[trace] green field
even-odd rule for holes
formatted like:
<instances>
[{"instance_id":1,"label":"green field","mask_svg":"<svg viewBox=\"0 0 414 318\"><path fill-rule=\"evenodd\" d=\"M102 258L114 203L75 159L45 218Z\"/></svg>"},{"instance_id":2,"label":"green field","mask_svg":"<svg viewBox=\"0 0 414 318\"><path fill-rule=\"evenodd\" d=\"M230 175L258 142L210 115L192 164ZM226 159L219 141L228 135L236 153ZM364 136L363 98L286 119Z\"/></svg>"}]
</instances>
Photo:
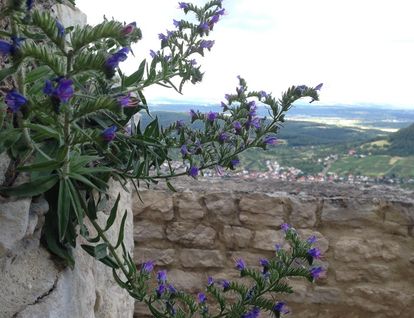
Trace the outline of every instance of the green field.
<instances>
[{"instance_id":1,"label":"green field","mask_svg":"<svg viewBox=\"0 0 414 318\"><path fill-rule=\"evenodd\" d=\"M374 155L363 158L345 157L334 162L329 170L330 172L334 172L340 175L346 175L350 174L357 175L361 175L373 177L387 176L392 177L414 178L414 156L404 157L394 157L386 155Z\"/></svg>"}]
</instances>

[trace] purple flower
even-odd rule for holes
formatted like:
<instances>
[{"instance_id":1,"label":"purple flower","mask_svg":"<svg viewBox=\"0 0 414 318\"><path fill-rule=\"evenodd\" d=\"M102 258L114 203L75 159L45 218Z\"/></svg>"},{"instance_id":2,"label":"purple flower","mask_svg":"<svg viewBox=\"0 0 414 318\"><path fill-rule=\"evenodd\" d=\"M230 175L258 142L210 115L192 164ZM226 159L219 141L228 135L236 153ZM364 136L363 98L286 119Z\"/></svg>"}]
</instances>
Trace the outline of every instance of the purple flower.
<instances>
[{"instance_id":1,"label":"purple flower","mask_svg":"<svg viewBox=\"0 0 414 318\"><path fill-rule=\"evenodd\" d=\"M153 58L156 58L157 57L157 53L153 50L151 48L150 52L150 56Z\"/></svg>"},{"instance_id":2,"label":"purple flower","mask_svg":"<svg viewBox=\"0 0 414 318\"><path fill-rule=\"evenodd\" d=\"M242 315L241 318L256 318L258 317L260 313L260 309L258 307L254 307L252 310Z\"/></svg>"},{"instance_id":3,"label":"purple flower","mask_svg":"<svg viewBox=\"0 0 414 318\"><path fill-rule=\"evenodd\" d=\"M281 226L281 229L285 232L287 232L291 227L289 224L285 223L284 222Z\"/></svg>"},{"instance_id":4,"label":"purple flower","mask_svg":"<svg viewBox=\"0 0 414 318\"><path fill-rule=\"evenodd\" d=\"M126 60L127 58L127 54L129 53L129 49L127 48L123 48L117 52L113 54L107 59L105 63L105 67L108 71L113 72L115 68L119 66L119 63Z\"/></svg>"},{"instance_id":5,"label":"purple flower","mask_svg":"<svg viewBox=\"0 0 414 318\"><path fill-rule=\"evenodd\" d=\"M208 277L207 286L211 286L214 284L214 280L213 277L210 276Z\"/></svg>"},{"instance_id":6,"label":"purple flower","mask_svg":"<svg viewBox=\"0 0 414 318\"><path fill-rule=\"evenodd\" d=\"M207 300L207 298L205 294L200 292L199 294L198 292L198 299L199 303L204 304Z\"/></svg>"},{"instance_id":7,"label":"purple flower","mask_svg":"<svg viewBox=\"0 0 414 318\"><path fill-rule=\"evenodd\" d=\"M144 263L143 264L141 268L141 272L142 271L146 273L149 273L153 271L154 265L154 261L148 261Z\"/></svg>"},{"instance_id":8,"label":"purple flower","mask_svg":"<svg viewBox=\"0 0 414 318\"><path fill-rule=\"evenodd\" d=\"M320 249L314 247L314 248L309 249L307 253L309 253L307 254L313 258L318 259L320 259L321 255L321 253Z\"/></svg>"},{"instance_id":9,"label":"purple flower","mask_svg":"<svg viewBox=\"0 0 414 318\"><path fill-rule=\"evenodd\" d=\"M320 90L322 88L323 84L324 83L321 83L317 85L314 89L316 90Z\"/></svg>"},{"instance_id":10,"label":"purple flower","mask_svg":"<svg viewBox=\"0 0 414 318\"><path fill-rule=\"evenodd\" d=\"M167 279L167 274L166 270L161 270L163 271L158 271L157 273L157 277L158 283L165 283Z\"/></svg>"},{"instance_id":11,"label":"purple flower","mask_svg":"<svg viewBox=\"0 0 414 318\"><path fill-rule=\"evenodd\" d=\"M127 35L133 32L136 28L136 22L133 22L128 24L122 29L121 34L123 35Z\"/></svg>"},{"instance_id":12,"label":"purple flower","mask_svg":"<svg viewBox=\"0 0 414 318\"><path fill-rule=\"evenodd\" d=\"M183 157L187 156L189 153L187 146L185 144L181 146L180 151Z\"/></svg>"},{"instance_id":13,"label":"purple flower","mask_svg":"<svg viewBox=\"0 0 414 318\"><path fill-rule=\"evenodd\" d=\"M258 95L259 93L259 98L262 99L263 98L267 98L268 96L268 94L266 92L262 90L262 91L259 92Z\"/></svg>"},{"instance_id":14,"label":"purple flower","mask_svg":"<svg viewBox=\"0 0 414 318\"><path fill-rule=\"evenodd\" d=\"M282 314L286 314L290 312L284 307L286 307L286 303L282 301L280 301L278 302L273 306L273 310L274 312L278 312Z\"/></svg>"},{"instance_id":15,"label":"purple flower","mask_svg":"<svg viewBox=\"0 0 414 318\"><path fill-rule=\"evenodd\" d=\"M240 258L236 260L236 269L240 271L244 270L245 268L246 270L246 265L243 259Z\"/></svg>"},{"instance_id":16,"label":"purple flower","mask_svg":"<svg viewBox=\"0 0 414 318\"><path fill-rule=\"evenodd\" d=\"M181 21L175 20L174 18L173 22L174 26L178 28L182 27L181 26Z\"/></svg>"},{"instance_id":17,"label":"purple flower","mask_svg":"<svg viewBox=\"0 0 414 318\"><path fill-rule=\"evenodd\" d=\"M310 236L307 240L307 241L309 244L313 244L317 241L317 237L314 235Z\"/></svg>"},{"instance_id":18,"label":"purple flower","mask_svg":"<svg viewBox=\"0 0 414 318\"><path fill-rule=\"evenodd\" d=\"M178 292L177 290L173 285L169 284L168 287L168 291L172 294L177 294Z\"/></svg>"},{"instance_id":19,"label":"purple flower","mask_svg":"<svg viewBox=\"0 0 414 318\"><path fill-rule=\"evenodd\" d=\"M242 129L242 126L240 122L239 121L235 121L234 123L233 121L233 128L235 129L236 133L236 134L240 134Z\"/></svg>"},{"instance_id":20,"label":"purple flower","mask_svg":"<svg viewBox=\"0 0 414 318\"><path fill-rule=\"evenodd\" d=\"M72 97L74 93L74 89L72 85L73 81L69 79L65 79L63 78L59 80L56 88L54 94L58 97L61 102L68 102L71 97Z\"/></svg>"},{"instance_id":21,"label":"purple flower","mask_svg":"<svg viewBox=\"0 0 414 318\"><path fill-rule=\"evenodd\" d=\"M181 128L185 127L185 122L182 120L177 120L176 123L176 127L177 129L181 129Z\"/></svg>"},{"instance_id":22,"label":"purple flower","mask_svg":"<svg viewBox=\"0 0 414 318\"><path fill-rule=\"evenodd\" d=\"M207 115L207 120L211 122L214 122L215 118L216 120L218 116L218 113L216 112L212 112L210 111Z\"/></svg>"},{"instance_id":23,"label":"purple flower","mask_svg":"<svg viewBox=\"0 0 414 318\"><path fill-rule=\"evenodd\" d=\"M25 97L16 91L14 89L7 94L5 98L5 102L10 110L14 113L16 113L20 108L21 107L27 103L28 101Z\"/></svg>"},{"instance_id":24,"label":"purple flower","mask_svg":"<svg viewBox=\"0 0 414 318\"><path fill-rule=\"evenodd\" d=\"M246 128L247 129L248 129L252 126L257 129L260 129L260 119L258 117L254 117L256 118L248 119L245 124ZM265 142L266 144L266 141Z\"/></svg>"},{"instance_id":25,"label":"purple flower","mask_svg":"<svg viewBox=\"0 0 414 318\"><path fill-rule=\"evenodd\" d=\"M201 23L198 27L198 29L199 29L201 33L206 33L210 28L209 24L206 22Z\"/></svg>"},{"instance_id":26,"label":"purple flower","mask_svg":"<svg viewBox=\"0 0 414 318\"><path fill-rule=\"evenodd\" d=\"M197 117L197 113L192 109L191 108L189 113L191 118L191 121L194 121Z\"/></svg>"},{"instance_id":27,"label":"purple flower","mask_svg":"<svg viewBox=\"0 0 414 318\"><path fill-rule=\"evenodd\" d=\"M215 15L211 18L209 22L210 26L210 28L213 28L214 24L215 24L219 21L220 17L220 16L221 15L217 14Z\"/></svg>"},{"instance_id":28,"label":"purple flower","mask_svg":"<svg viewBox=\"0 0 414 318\"><path fill-rule=\"evenodd\" d=\"M321 267L315 267L311 269L310 272L311 277L315 280L319 278L324 271L325 270Z\"/></svg>"},{"instance_id":29,"label":"purple flower","mask_svg":"<svg viewBox=\"0 0 414 318\"><path fill-rule=\"evenodd\" d=\"M179 4L179 8L182 9L188 9L189 7L189 3L181 2L177 3Z\"/></svg>"},{"instance_id":30,"label":"purple flower","mask_svg":"<svg viewBox=\"0 0 414 318\"><path fill-rule=\"evenodd\" d=\"M116 135L117 127L113 125L113 126L107 128L102 132L102 136L104 140L104 141L109 142L115 139Z\"/></svg>"},{"instance_id":31,"label":"purple flower","mask_svg":"<svg viewBox=\"0 0 414 318\"><path fill-rule=\"evenodd\" d=\"M26 0L26 7L29 12L33 7L34 1L35 0Z\"/></svg>"},{"instance_id":32,"label":"purple flower","mask_svg":"<svg viewBox=\"0 0 414 318\"><path fill-rule=\"evenodd\" d=\"M165 284L160 284L156 289L156 293L158 298L160 298L165 291L166 291L166 287Z\"/></svg>"},{"instance_id":33,"label":"purple flower","mask_svg":"<svg viewBox=\"0 0 414 318\"><path fill-rule=\"evenodd\" d=\"M224 15L225 11L225 9L223 8L219 10L216 12L218 15Z\"/></svg>"},{"instance_id":34,"label":"purple flower","mask_svg":"<svg viewBox=\"0 0 414 318\"><path fill-rule=\"evenodd\" d=\"M0 40L0 54L4 56L9 55L15 55L23 39L24 38L20 38L13 36L10 38L12 39L12 43L2 40Z\"/></svg>"},{"instance_id":35,"label":"purple flower","mask_svg":"<svg viewBox=\"0 0 414 318\"><path fill-rule=\"evenodd\" d=\"M11 54L12 50L12 44L11 44L6 41L0 40L0 54L4 56Z\"/></svg>"},{"instance_id":36,"label":"purple flower","mask_svg":"<svg viewBox=\"0 0 414 318\"><path fill-rule=\"evenodd\" d=\"M199 171L199 170L200 169L195 166L191 166L189 170L188 171L189 176L194 177L194 178L198 175Z\"/></svg>"},{"instance_id":37,"label":"purple flower","mask_svg":"<svg viewBox=\"0 0 414 318\"><path fill-rule=\"evenodd\" d=\"M278 252L282 249L282 245L280 244L275 244L275 248L276 252Z\"/></svg>"},{"instance_id":38,"label":"purple flower","mask_svg":"<svg viewBox=\"0 0 414 318\"><path fill-rule=\"evenodd\" d=\"M130 95L131 94L127 94L129 95L121 96L117 99L119 104L120 104L121 107L128 107L131 100Z\"/></svg>"},{"instance_id":39,"label":"purple flower","mask_svg":"<svg viewBox=\"0 0 414 318\"><path fill-rule=\"evenodd\" d=\"M219 142L222 143L226 142L229 138L229 135L225 132L221 132L218 137Z\"/></svg>"},{"instance_id":40,"label":"purple flower","mask_svg":"<svg viewBox=\"0 0 414 318\"><path fill-rule=\"evenodd\" d=\"M194 59L190 59L192 60L189 60L190 65L193 66L197 65L197 61Z\"/></svg>"},{"instance_id":41,"label":"purple flower","mask_svg":"<svg viewBox=\"0 0 414 318\"><path fill-rule=\"evenodd\" d=\"M200 43L200 48L204 49L205 48L209 50L211 50L211 49L215 42L214 40L202 40Z\"/></svg>"},{"instance_id":42,"label":"purple flower","mask_svg":"<svg viewBox=\"0 0 414 318\"><path fill-rule=\"evenodd\" d=\"M168 41L169 37L168 38L165 34L161 33L158 35L158 36L161 41Z\"/></svg>"},{"instance_id":43,"label":"purple flower","mask_svg":"<svg viewBox=\"0 0 414 318\"><path fill-rule=\"evenodd\" d=\"M295 93L299 95L303 95L304 93L308 88L306 85L300 85L295 88Z\"/></svg>"},{"instance_id":44,"label":"purple flower","mask_svg":"<svg viewBox=\"0 0 414 318\"><path fill-rule=\"evenodd\" d=\"M230 168L233 169L238 165L240 164L240 160L238 159L232 159L230 162Z\"/></svg>"},{"instance_id":45,"label":"purple flower","mask_svg":"<svg viewBox=\"0 0 414 318\"><path fill-rule=\"evenodd\" d=\"M267 260L268 259L262 258L260 260L260 265L264 267L269 267L270 265L269 261Z\"/></svg>"},{"instance_id":46,"label":"purple flower","mask_svg":"<svg viewBox=\"0 0 414 318\"><path fill-rule=\"evenodd\" d=\"M230 288L230 282L227 280L223 280L221 283L223 287L223 289L227 289Z\"/></svg>"},{"instance_id":47,"label":"purple flower","mask_svg":"<svg viewBox=\"0 0 414 318\"><path fill-rule=\"evenodd\" d=\"M62 38L65 36L65 29L63 25L62 25L60 21L56 20L55 21L58 32L58 36Z\"/></svg>"},{"instance_id":48,"label":"purple flower","mask_svg":"<svg viewBox=\"0 0 414 318\"><path fill-rule=\"evenodd\" d=\"M276 137L272 136L267 136L264 141L265 144L272 145L276 145L278 143L278 139Z\"/></svg>"},{"instance_id":49,"label":"purple flower","mask_svg":"<svg viewBox=\"0 0 414 318\"><path fill-rule=\"evenodd\" d=\"M230 100L232 96L229 94L225 94L225 98L228 102Z\"/></svg>"}]
</instances>

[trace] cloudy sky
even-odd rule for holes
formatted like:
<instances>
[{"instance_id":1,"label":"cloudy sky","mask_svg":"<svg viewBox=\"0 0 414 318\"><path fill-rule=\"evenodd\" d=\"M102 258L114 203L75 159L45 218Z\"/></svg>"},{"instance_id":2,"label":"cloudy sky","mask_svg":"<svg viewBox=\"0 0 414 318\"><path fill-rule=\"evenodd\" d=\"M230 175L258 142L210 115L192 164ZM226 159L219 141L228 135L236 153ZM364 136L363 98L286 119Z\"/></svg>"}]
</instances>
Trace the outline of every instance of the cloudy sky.
<instances>
[{"instance_id":1,"label":"cloudy sky","mask_svg":"<svg viewBox=\"0 0 414 318\"><path fill-rule=\"evenodd\" d=\"M414 20L412 16L414 5L413 0L312 0L223 0L227 13L216 26L210 37L216 41L213 49L200 63L205 74L203 83L194 86L186 85L183 96L163 88L148 89L145 93L148 100L153 101L172 99L208 103L221 102L225 93L233 92L237 83L236 75L244 76L251 89L271 91L277 95L290 85L315 85L324 82L320 104L380 104L414 109ZM138 66L141 60L149 57L149 49L159 49L158 33L173 28L172 19L179 19L183 17L176 0L77 0L77 6L86 13L90 24L99 23L104 15L128 22L136 21L143 31L143 39L134 49L136 59L131 58L122 64L124 71L132 73ZM197 0L192 3L202 3L205 1Z\"/></svg>"}]
</instances>

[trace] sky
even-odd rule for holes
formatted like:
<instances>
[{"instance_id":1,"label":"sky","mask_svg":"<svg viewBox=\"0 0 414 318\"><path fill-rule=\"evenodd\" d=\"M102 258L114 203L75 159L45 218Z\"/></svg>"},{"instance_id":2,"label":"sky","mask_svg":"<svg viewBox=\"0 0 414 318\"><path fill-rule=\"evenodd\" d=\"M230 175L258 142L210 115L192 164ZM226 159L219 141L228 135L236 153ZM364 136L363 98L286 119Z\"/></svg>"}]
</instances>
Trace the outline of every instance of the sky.
<instances>
[{"instance_id":1,"label":"sky","mask_svg":"<svg viewBox=\"0 0 414 318\"><path fill-rule=\"evenodd\" d=\"M411 0L223 0L226 13L215 27L209 38L216 41L213 49L198 61L205 73L203 82L196 85L189 84L184 87L182 96L174 91L159 87L148 88L144 93L148 101L190 101L196 103L220 103L226 93L234 93L238 74L246 79L250 89L272 92L275 97L292 85L303 85L314 86L324 82L318 105L364 105L375 104L403 108L414 109L414 20L412 16L414 4ZM184 14L178 8L178 0L76 0L77 5L88 17L88 23L93 25L102 21L103 15L127 22L136 21L143 34L143 39L133 48L136 58L130 57L121 66L126 73L134 72L143 58L149 58L149 50L160 48L158 34L174 28L171 20L184 18ZM196 0L192 3L201 4L206 1Z\"/></svg>"}]
</instances>

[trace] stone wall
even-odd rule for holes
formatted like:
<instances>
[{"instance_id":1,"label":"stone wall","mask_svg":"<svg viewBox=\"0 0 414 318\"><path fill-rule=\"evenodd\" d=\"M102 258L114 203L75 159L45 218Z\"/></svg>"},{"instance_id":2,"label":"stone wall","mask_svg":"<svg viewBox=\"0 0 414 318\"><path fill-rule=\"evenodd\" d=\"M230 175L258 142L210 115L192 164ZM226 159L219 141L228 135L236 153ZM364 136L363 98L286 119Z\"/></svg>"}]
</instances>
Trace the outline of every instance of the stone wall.
<instances>
[{"instance_id":1,"label":"stone wall","mask_svg":"<svg viewBox=\"0 0 414 318\"><path fill-rule=\"evenodd\" d=\"M264 186L256 182L245 183L241 182L195 183L182 184L177 193L172 193L165 189L140 192L142 201L135 195L134 202L134 221L135 259L138 265L146 260L155 260L157 265L169 270L169 279L180 288L196 294L206 282L208 276L233 280L239 276L234 267L234 260L240 257L244 258L248 265L257 265L260 257L271 257L276 243L282 242L283 235L278 228L285 222L291 224L305 237L316 235L318 239L317 243L324 255L322 262L327 271L327 275L313 285L300 281L292 281L296 291L295 296L283 297L289 304L293 317L353 317L414 317L414 242L413 237L414 215L414 193L373 187L359 189L334 185L268 184ZM145 317L147 312L143 306L136 305L136 317Z\"/></svg>"}]
</instances>

